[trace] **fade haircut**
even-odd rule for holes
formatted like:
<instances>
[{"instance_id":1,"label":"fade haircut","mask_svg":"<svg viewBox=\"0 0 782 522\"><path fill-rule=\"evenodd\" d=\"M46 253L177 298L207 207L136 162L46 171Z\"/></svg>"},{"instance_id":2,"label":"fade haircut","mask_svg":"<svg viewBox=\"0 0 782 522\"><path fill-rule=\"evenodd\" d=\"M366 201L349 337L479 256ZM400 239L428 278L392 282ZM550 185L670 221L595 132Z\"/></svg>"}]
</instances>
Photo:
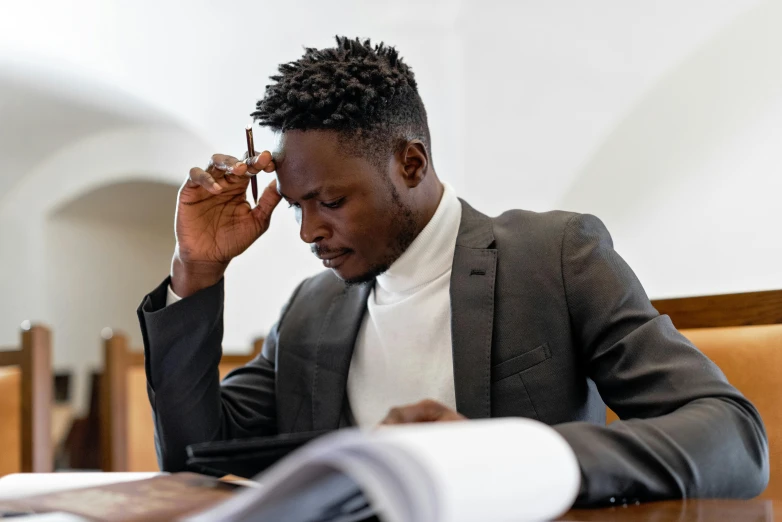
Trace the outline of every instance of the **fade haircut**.
<instances>
[{"instance_id":1,"label":"fade haircut","mask_svg":"<svg viewBox=\"0 0 782 522\"><path fill-rule=\"evenodd\" d=\"M279 74L271 77L272 83L267 86L264 98L257 102L253 117L261 125L283 133L290 130L330 130L338 132L339 142L348 154L364 157L382 172L386 171L389 157L409 140L418 139L424 143L431 163L431 145L425 107L418 93L413 70L400 58L396 49L382 43L373 46L370 41L336 36L336 47L323 49L306 48L303 56L299 60L279 65Z\"/></svg>"}]
</instances>

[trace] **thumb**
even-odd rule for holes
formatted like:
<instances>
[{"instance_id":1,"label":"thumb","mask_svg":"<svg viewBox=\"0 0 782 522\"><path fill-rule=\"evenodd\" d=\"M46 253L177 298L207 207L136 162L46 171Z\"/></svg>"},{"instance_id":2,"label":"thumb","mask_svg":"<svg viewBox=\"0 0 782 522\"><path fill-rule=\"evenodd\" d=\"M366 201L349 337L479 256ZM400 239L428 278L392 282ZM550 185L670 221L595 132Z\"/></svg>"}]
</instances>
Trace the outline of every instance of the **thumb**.
<instances>
[{"instance_id":1,"label":"thumb","mask_svg":"<svg viewBox=\"0 0 782 522\"><path fill-rule=\"evenodd\" d=\"M253 216L262 226L264 231L268 227L271 217L273 211L280 202L282 198L277 190L276 179L273 179L264 189L259 199L255 208L250 212Z\"/></svg>"}]
</instances>

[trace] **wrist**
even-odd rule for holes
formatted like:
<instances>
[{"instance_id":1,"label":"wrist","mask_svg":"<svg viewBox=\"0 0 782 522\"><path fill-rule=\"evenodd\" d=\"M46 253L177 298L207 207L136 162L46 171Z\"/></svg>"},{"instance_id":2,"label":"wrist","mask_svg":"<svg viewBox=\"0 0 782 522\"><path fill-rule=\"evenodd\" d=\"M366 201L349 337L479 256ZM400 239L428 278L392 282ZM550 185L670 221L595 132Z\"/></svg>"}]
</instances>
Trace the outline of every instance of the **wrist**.
<instances>
[{"instance_id":1,"label":"wrist","mask_svg":"<svg viewBox=\"0 0 782 522\"><path fill-rule=\"evenodd\" d=\"M227 263L199 262L184 261L180 256L178 250L174 255L172 262L171 275L171 287L174 293L182 298L188 297L203 289L207 288L216 284L223 278Z\"/></svg>"}]
</instances>

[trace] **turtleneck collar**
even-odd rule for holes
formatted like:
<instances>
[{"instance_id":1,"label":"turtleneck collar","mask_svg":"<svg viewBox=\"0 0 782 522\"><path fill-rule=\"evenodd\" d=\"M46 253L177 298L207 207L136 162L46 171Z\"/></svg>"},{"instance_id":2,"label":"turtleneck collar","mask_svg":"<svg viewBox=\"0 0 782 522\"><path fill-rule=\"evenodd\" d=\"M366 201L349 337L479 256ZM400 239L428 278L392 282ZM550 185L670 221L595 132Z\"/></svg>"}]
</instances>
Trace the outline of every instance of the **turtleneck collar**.
<instances>
[{"instance_id":1,"label":"turtleneck collar","mask_svg":"<svg viewBox=\"0 0 782 522\"><path fill-rule=\"evenodd\" d=\"M387 271L376 278L375 294L407 294L412 293L451 270L457 237L461 218L462 208L453 188L444 182L444 191L435 213L427 224L407 249L391 266Z\"/></svg>"}]
</instances>

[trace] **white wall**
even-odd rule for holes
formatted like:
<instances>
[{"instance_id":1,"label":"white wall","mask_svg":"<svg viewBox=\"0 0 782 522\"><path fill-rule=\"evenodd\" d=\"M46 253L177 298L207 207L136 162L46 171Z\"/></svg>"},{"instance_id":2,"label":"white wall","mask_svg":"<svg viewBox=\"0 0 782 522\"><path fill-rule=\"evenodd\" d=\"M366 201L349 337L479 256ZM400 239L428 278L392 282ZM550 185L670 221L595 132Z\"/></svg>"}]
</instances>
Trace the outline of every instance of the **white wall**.
<instances>
[{"instance_id":1,"label":"white wall","mask_svg":"<svg viewBox=\"0 0 782 522\"><path fill-rule=\"evenodd\" d=\"M196 137L180 129L143 126L119 128L110 132L104 131L77 141L33 163L33 167L10 188L4 192L0 204L0 297L0 345L14 342L19 324L26 319L51 323L58 319L50 314L47 307L52 297L53 290L47 287L44 277L47 262L45 226L48 218L59 209L101 187L130 180L168 183L178 185L181 179L179 173L189 165L189 159L209 147Z\"/></svg>"},{"instance_id":2,"label":"white wall","mask_svg":"<svg viewBox=\"0 0 782 522\"><path fill-rule=\"evenodd\" d=\"M83 409L89 392L89 371L101 368L103 358L101 332L102 328L109 326L129 334L133 346L142 346L135 310L146 291L158 284L168 268L174 241L170 228L170 220L154 224L149 222L143 226L78 216L79 204L75 207L53 216L46 224L46 287L48 323L54 333L53 363L55 370L69 370L74 377L74 394L77 408Z\"/></svg>"},{"instance_id":3,"label":"white wall","mask_svg":"<svg viewBox=\"0 0 782 522\"><path fill-rule=\"evenodd\" d=\"M653 296L682 296L782 288L782 207L779 203L782 186L782 60L779 53L782 48L782 2L768 2L735 19L660 79L614 128L579 171L559 201L562 206L600 215L612 231L618 250L624 254Z\"/></svg>"},{"instance_id":4,"label":"white wall","mask_svg":"<svg viewBox=\"0 0 782 522\"><path fill-rule=\"evenodd\" d=\"M280 2L230 0L225 2L42 0L4 3L0 20L0 158L0 301L0 344L14 341L20 320L61 321L45 304L57 299L42 281L46 263L46 216L64 203L99 186L134 179L180 184L191 165L203 165L214 151L241 154L247 117L277 63L298 58L303 46L329 46L333 34L363 35L395 44L415 70L430 117L437 171L476 207L493 214L514 206L539 210L557 207L591 212L605 218L621 252L633 264L652 297L780 287L779 209L774 200L779 191L780 65L780 3L772 0L664 0L648 2L558 0L550 2L483 0ZM320 268L298 236L292 214L283 207L276 212L270 232L228 268L225 347L238 350L268 329L296 282ZM260 131L255 139L259 148L272 143L272 136Z\"/></svg>"}]
</instances>

